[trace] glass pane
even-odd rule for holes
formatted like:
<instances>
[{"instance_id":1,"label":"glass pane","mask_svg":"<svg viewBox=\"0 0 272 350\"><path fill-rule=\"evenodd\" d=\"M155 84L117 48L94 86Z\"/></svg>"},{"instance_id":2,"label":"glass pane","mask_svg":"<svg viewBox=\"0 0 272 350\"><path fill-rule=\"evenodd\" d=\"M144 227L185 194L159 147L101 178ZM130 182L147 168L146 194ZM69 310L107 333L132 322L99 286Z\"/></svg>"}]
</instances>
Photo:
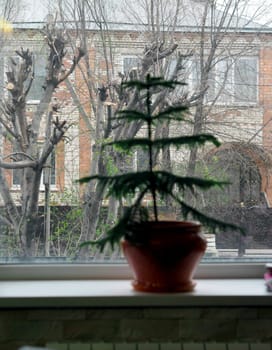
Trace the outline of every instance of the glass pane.
<instances>
[{"instance_id":1,"label":"glass pane","mask_svg":"<svg viewBox=\"0 0 272 350\"><path fill-rule=\"evenodd\" d=\"M34 57L34 79L30 90L28 95L28 99L31 100L40 100L43 91L43 87L45 83L46 73L46 67L47 65L46 56L41 54L35 54Z\"/></svg>"},{"instance_id":2,"label":"glass pane","mask_svg":"<svg viewBox=\"0 0 272 350\"><path fill-rule=\"evenodd\" d=\"M206 98L207 102L212 102L215 100L216 96L216 74L215 69L216 68L212 67L208 74L208 78L207 85L208 86Z\"/></svg>"},{"instance_id":3,"label":"glass pane","mask_svg":"<svg viewBox=\"0 0 272 350\"><path fill-rule=\"evenodd\" d=\"M85 1L63 0L51 6L44 0L37 0L34 7L30 3L30 20L26 9L12 18L14 30L8 31L4 28L0 33L1 158L0 171L0 257L3 261L66 262L113 262L124 261L120 250L113 251L109 247L101 254L98 248L80 249L82 242L103 236L135 199L136 191L126 200L114 201L95 183L80 186L77 180L88 175L112 176L134 171L144 171L148 164L146 149L134 148L132 152L112 146L112 140L141 137L147 133L142 121L125 123L121 118L116 118L118 112L135 108L140 113L145 111L144 95L131 89L125 91L120 83L136 77L144 78L147 73L158 76L167 68L165 76L170 76L176 67L177 57L182 57L177 79L187 82L173 93L169 90L164 96L159 89L154 89L150 106L154 114L181 102L190 107L185 125L175 121L171 126L166 119L161 124L152 123L157 137L164 138L170 135L179 137L198 132L215 134L222 144L218 149L212 144L205 145L195 153L191 148L166 148L153 156L156 170L174 170L176 175L213 177L232 184L221 188L201 192L196 189L181 194L200 210L231 222L245 226L248 235L244 237L237 233L228 231L209 238L209 250L205 261L255 261L271 259L272 245L271 231L272 175L271 157L272 137L271 108L272 94L270 90L271 57L268 44L272 36L269 30L264 36L257 35L259 27L246 27L243 19L242 34L239 28L202 28L196 10L187 16L188 8L170 11L169 5L186 3L181 1L159 1L158 8L145 8L150 1L142 1L138 12L134 0L125 0L130 6L123 6L123 1L110 0L93 10ZM180 207L167 198L159 198L160 207L166 215L182 218ZM19 73L19 63L29 58L28 53L34 53L34 80L25 102L24 95L31 78L29 66ZM209 23L240 24L241 17L234 11L221 22L219 17L225 13L223 4L216 13L217 19ZM208 72L201 72L200 61L201 54L205 63L210 59L218 64ZM51 170L50 179L44 187L46 159L50 159ZM10 165L21 160L26 176L22 176L22 171ZM19 157L15 159L12 151L15 144ZM150 209L150 197L146 196L145 205ZM178 13L177 18L170 16L163 18L168 13ZM199 2L195 9L200 10L205 2ZM211 46L218 37L220 41L216 47ZM9 71L11 57L14 71ZM85 50L85 57L77 56ZM205 88L200 90L201 82Z\"/></svg>"},{"instance_id":4,"label":"glass pane","mask_svg":"<svg viewBox=\"0 0 272 350\"><path fill-rule=\"evenodd\" d=\"M218 98L218 102L223 103L231 103L233 99L233 65L232 67L233 63L232 61L227 59L223 59L216 64L216 82Z\"/></svg>"},{"instance_id":5,"label":"glass pane","mask_svg":"<svg viewBox=\"0 0 272 350\"><path fill-rule=\"evenodd\" d=\"M124 57L123 60L123 71L124 73L128 73L129 71L133 69L137 69L139 62L139 58L137 57Z\"/></svg>"},{"instance_id":6,"label":"glass pane","mask_svg":"<svg viewBox=\"0 0 272 350\"><path fill-rule=\"evenodd\" d=\"M167 66L166 72L165 76L169 79L171 78L173 74L177 63L177 59L175 58L174 58L169 61L168 61L166 66Z\"/></svg>"},{"instance_id":7,"label":"glass pane","mask_svg":"<svg viewBox=\"0 0 272 350\"><path fill-rule=\"evenodd\" d=\"M188 62L189 70L190 70L189 83L192 90L194 90L198 88L200 81L200 63L198 59L195 59Z\"/></svg>"},{"instance_id":8,"label":"glass pane","mask_svg":"<svg viewBox=\"0 0 272 350\"><path fill-rule=\"evenodd\" d=\"M257 58L251 57L253 58L244 58L238 59L235 63L235 76L234 74L235 80L235 101L240 102L246 101L254 103L257 101Z\"/></svg>"}]
</instances>

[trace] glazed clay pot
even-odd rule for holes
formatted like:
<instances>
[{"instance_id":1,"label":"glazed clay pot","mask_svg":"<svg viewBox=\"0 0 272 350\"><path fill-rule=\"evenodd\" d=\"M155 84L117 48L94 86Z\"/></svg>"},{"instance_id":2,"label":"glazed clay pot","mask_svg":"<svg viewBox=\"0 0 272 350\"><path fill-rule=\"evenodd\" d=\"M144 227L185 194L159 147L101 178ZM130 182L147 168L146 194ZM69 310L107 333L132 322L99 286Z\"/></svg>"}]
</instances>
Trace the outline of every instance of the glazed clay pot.
<instances>
[{"instance_id":1,"label":"glazed clay pot","mask_svg":"<svg viewBox=\"0 0 272 350\"><path fill-rule=\"evenodd\" d=\"M194 290L195 284L192 278L197 266L205 251L207 245L206 240L200 232L201 226L196 223L184 221L179 222L175 221L162 221L158 222L148 222L140 224L137 229L141 231L141 236L148 237L145 242L136 244L126 240L121 241L124 254L134 274L134 279L132 283L134 289L138 291L151 292L188 292Z\"/></svg>"}]
</instances>

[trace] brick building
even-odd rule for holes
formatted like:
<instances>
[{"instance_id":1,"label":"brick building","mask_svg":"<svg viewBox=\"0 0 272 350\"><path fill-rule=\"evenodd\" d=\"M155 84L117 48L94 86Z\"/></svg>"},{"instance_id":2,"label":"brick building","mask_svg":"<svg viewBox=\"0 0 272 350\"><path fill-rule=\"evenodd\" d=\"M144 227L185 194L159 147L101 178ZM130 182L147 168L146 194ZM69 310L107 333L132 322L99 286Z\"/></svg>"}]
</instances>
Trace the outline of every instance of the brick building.
<instances>
[{"instance_id":1,"label":"brick building","mask_svg":"<svg viewBox=\"0 0 272 350\"><path fill-rule=\"evenodd\" d=\"M222 148L216 151L217 157L222 157L224 164L226 160L222 154L227 148L243 159L244 164L241 171L249 165L257 175L249 181L257 181L257 198L235 199L242 202L247 200L258 201L262 192L268 203L272 201L272 193L270 167L270 152L272 145L272 63L271 59L272 47L272 31L268 28L244 26L240 31L229 29L218 49L219 54L223 47L227 48L210 73L208 90L205 101L206 116L205 131L216 133L223 143ZM51 190L57 202L61 202L61 193L74 186L74 180L89 173L92 157L92 133L85 121L66 84L62 84L55 95L60 102L62 118L68 121L71 126L66 133L66 141L59 144L55 151L51 183ZM110 67L105 59L105 54L99 31L90 27L86 32L88 37L89 65L94 74L94 85L98 88L119 79L119 73L127 73L138 65L143 52L148 45L149 33L139 29L132 25L112 23L109 34L112 61ZM21 46L32 50L37 58L36 70L34 84L30 92L27 108L30 115L39 100L39 93L45 74L45 64L46 50L40 29L44 24L31 23L25 24L16 24L13 33L7 40L1 51L2 96L5 96L4 85L5 68L8 56L13 56L16 49ZM194 26L187 25L178 27L171 35L171 40L179 44L177 51L186 56L191 51L185 62L184 78L188 83L186 92L189 96L197 92L200 72L199 53L200 34ZM78 69L70 81L76 88L80 101L89 115L91 128L94 124L92 106L80 69ZM104 102L104 118L114 110L116 104L109 96ZM8 175L9 184L12 188L15 197L18 192L16 174L9 170ZM4 134L2 141L3 155L8 154L12 148ZM204 38L205 53L209 54L209 38L207 34ZM210 150L205 152L206 158L215 153ZM238 182L233 192L237 192L241 186ZM177 162L181 157L177 155ZM170 35L165 40L170 40ZM110 74L106 74L110 68ZM98 97L93 95L94 100Z\"/></svg>"}]
</instances>

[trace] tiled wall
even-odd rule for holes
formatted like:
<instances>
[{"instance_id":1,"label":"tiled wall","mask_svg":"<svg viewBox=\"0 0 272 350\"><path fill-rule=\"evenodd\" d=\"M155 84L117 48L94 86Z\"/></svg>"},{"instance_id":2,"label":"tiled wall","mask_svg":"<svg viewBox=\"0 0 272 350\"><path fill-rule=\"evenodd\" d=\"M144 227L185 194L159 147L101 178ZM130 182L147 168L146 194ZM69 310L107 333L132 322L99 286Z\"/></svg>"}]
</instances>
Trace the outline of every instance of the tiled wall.
<instances>
[{"instance_id":1,"label":"tiled wall","mask_svg":"<svg viewBox=\"0 0 272 350\"><path fill-rule=\"evenodd\" d=\"M250 307L246 308L229 307L155 308L148 308L94 308L60 309L56 308L48 309L10 309L0 310L0 350L16 350L23 345L30 345L43 346L55 344L63 345L62 350L82 350L74 348L74 344L82 344L86 346L85 350L103 350L94 348L90 344L101 344L108 346L107 350L119 350L116 344L129 344L127 350L142 350L139 344L152 344L155 350L164 350L161 344L172 344L172 346L180 346L179 350L195 350L197 346L203 346L196 350L214 350L211 346L216 342L217 350L271 350L272 336L272 309L264 307ZM239 348L232 348L231 344L241 343ZM256 343L262 343L263 349L254 347ZM220 347L227 344L228 348Z\"/></svg>"},{"instance_id":2,"label":"tiled wall","mask_svg":"<svg viewBox=\"0 0 272 350\"><path fill-rule=\"evenodd\" d=\"M128 343L94 343L90 344L82 343L70 343L66 344L56 343L51 343L47 345L49 347L45 348L28 346L23 346L18 350L271 350L271 344L255 343L218 343L215 342L211 343L162 343L158 344L150 343L138 343L134 344Z\"/></svg>"},{"instance_id":3,"label":"tiled wall","mask_svg":"<svg viewBox=\"0 0 272 350\"><path fill-rule=\"evenodd\" d=\"M135 343L134 344L128 343L99 343L87 344L77 343L59 344L53 343L47 344L49 350L271 350L271 343L262 344L264 343L218 343L214 342L206 343L172 343Z\"/></svg>"}]
</instances>

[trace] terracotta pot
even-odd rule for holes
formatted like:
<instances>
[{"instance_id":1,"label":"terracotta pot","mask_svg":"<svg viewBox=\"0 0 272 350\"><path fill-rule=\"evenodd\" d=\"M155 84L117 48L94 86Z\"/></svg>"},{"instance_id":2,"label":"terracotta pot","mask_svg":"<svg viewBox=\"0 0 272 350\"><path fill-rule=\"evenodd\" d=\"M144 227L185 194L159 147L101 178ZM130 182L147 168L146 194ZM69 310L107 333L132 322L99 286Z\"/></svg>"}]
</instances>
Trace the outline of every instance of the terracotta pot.
<instances>
[{"instance_id":1,"label":"terracotta pot","mask_svg":"<svg viewBox=\"0 0 272 350\"><path fill-rule=\"evenodd\" d=\"M147 292L185 292L192 291L196 284L192 279L196 268L205 251L207 245L206 240L200 232L201 225L192 222L162 221L158 222L147 222L139 225L138 230L141 230L141 236L149 237L145 242L139 245L126 240L121 241L124 254L134 274L134 279L132 283L135 290Z\"/></svg>"}]
</instances>

